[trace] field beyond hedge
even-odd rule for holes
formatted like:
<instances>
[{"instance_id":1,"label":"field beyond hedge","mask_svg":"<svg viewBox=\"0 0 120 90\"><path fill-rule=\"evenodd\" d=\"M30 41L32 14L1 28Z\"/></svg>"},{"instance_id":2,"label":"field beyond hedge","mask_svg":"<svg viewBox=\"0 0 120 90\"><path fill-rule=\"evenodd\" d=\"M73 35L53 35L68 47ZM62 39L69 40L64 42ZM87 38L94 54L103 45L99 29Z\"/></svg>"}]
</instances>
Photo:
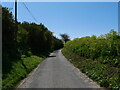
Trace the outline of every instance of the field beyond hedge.
<instances>
[{"instance_id":1,"label":"field beyond hedge","mask_svg":"<svg viewBox=\"0 0 120 90\"><path fill-rule=\"evenodd\" d=\"M110 33L97 37L93 35L92 37L88 37L78 38L67 42L62 50L62 52L68 60L72 63L84 73L90 77L92 79L99 83L101 87L103 87L115 89L119 89L120 87L120 37L116 32L112 30Z\"/></svg>"}]
</instances>

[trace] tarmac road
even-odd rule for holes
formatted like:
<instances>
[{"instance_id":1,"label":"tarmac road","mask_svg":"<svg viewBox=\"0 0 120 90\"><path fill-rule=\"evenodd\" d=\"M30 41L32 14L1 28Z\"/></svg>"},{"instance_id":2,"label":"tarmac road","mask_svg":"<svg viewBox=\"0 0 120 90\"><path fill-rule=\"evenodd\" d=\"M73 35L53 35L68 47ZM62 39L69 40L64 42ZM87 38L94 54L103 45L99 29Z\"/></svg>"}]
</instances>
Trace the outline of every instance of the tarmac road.
<instances>
[{"instance_id":1,"label":"tarmac road","mask_svg":"<svg viewBox=\"0 0 120 90\"><path fill-rule=\"evenodd\" d=\"M95 82L94 82L85 75L82 73L76 68L62 55L61 50L57 50L50 54L50 56L44 60L44 61L40 63L36 69L25 79L24 79L18 87L19 88L100 88L100 86Z\"/></svg>"}]
</instances>

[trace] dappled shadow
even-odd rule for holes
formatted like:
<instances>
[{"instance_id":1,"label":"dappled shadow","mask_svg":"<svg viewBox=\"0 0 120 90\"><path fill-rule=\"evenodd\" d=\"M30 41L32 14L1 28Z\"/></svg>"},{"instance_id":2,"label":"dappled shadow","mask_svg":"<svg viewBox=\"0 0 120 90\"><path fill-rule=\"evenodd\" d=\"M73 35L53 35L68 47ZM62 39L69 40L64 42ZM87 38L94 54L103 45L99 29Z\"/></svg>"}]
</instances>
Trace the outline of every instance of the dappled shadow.
<instances>
[{"instance_id":1,"label":"dappled shadow","mask_svg":"<svg viewBox=\"0 0 120 90\"><path fill-rule=\"evenodd\" d=\"M54 55L50 55L47 57L57 57Z\"/></svg>"}]
</instances>

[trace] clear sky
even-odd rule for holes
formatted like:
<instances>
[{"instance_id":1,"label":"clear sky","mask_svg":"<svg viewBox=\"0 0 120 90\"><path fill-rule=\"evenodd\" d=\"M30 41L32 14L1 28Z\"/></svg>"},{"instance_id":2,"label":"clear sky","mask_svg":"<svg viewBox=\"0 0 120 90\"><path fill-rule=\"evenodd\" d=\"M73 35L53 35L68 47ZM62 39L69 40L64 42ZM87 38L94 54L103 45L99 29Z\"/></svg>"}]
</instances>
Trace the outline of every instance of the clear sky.
<instances>
[{"instance_id":1,"label":"clear sky","mask_svg":"<svg viewBox=\"0 0 120 90\"><path fill-rule=\"evenodd\" d=\"M86 36L97 35L97 36L103 34L107 33L112 29L116 29L114 30L118 31L118 3L116 2L56 2L58 3L52 2L25 2L25 3L29 9L36 18L39 21L37 22L31 17L31 16L21 1L18 4L18 21L21 22L25 21L29 22L43 23L50 31L54 32L57 36L57 37L61 37L58 35L61 33L67 33L71 38L72 39ZM2 3L3 6L11 8L14 8L14 3L4 3L6 2ZM14 14L14 9L12 9L11 10Z\"/></svg>"}]
</instances>

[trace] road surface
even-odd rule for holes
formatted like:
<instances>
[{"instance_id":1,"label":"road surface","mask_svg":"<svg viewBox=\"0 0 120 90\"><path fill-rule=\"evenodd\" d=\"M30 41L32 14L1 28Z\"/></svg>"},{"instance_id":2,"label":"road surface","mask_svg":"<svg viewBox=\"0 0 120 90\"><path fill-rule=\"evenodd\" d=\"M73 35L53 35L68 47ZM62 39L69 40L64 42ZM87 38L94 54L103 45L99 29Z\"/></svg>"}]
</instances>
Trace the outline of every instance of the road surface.
<instances>
[{"instance_id":1,"label":"road surface","mask_svg":"<svg viewBox=\"0 0 120 90\"><path fill-rule=\"evenodd\" d=\"M62 55L61 50L57 50L50 54L50 56L44 60L44 61L40 63L36 69L25 79L23 80L19 86L19 88L99 88L99 85L96 85L98 84L94 82L85 75L82 73L76 68Z\"/></svg>"}]
</instances>

